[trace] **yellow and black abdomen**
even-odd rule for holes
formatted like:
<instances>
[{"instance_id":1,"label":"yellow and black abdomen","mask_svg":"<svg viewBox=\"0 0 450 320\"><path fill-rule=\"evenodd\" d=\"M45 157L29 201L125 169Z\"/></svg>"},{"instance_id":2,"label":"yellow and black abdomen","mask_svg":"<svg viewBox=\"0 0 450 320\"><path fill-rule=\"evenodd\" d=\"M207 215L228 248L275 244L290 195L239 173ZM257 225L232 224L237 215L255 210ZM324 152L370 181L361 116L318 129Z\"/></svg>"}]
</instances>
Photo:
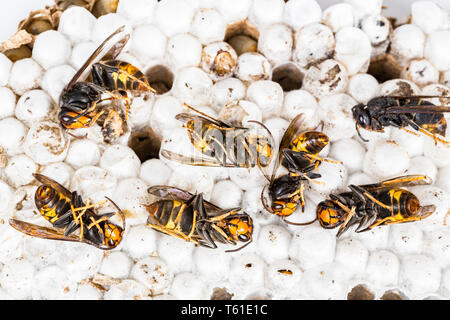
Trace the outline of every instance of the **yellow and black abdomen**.
<instances>
[{"instance_id":1,"label":"yellow and black abdomen","mask_svg":"<svg viewBox=\"0 0 450 320\"><path fill-rule=\"evenodd\" d=\"M92 74L93 82L111 91L117 90L144 91L149 91L150 86L144 74L136 67L126 62L118 60L112 60L99 63L93 64Z\"/></svg>"},{"instance_id":2,"label":"yellow and black abdomen","mask_svg":"<svg viewBox=\"0 0 450 320\"><path fill-rule=\"evenodd\" d=\"M304 152L310 154L316 155L321 152L322 149L328 144L329 140L328 136L322 132L316 131L305 131L297 137L292 141L290 146L293 151L300 152Z\"/></svg>"},{"instance_id":3,"label":"yellow and black abdomen","mask_svg":"<svg viewBox=\"0 0 450 320\"><path fill-rule=\"evenodd\" d=\"M35 196L35 203L37 208L43 217L53 224L63 215L71 209L70 205L71 199L58 192L53 188L49 186L45 185L40 185L36 191Z\"/></svg>"},{"instance_id":4,"label":"yellow and black abdomen","mask_svg":"<svg viewBox=\"0 0 450 320\"><path fill-rule=\"evenodd\" d=\"M386 207L379 206L378 211L378 219L383 219L389 217L398 217L398 220L417 215L421 208L420 203L417 197L412 193L404 189L396 188L390 189L381 189L377 192L374 192L374 196L377 200L386 205Z\"/></svg>"},{"instance_id":5,"label":"yellow and black abdomen","mask_svg":"<svg viewBox=\"0 0 450 320\"><path fill-rule=\"evenodd\" d=\"M195 222L194 212L192 206L188 206L183 202L175 200L160 200L147 206L147 210L150 214L154 221L156 221L158 226L158 230L164 232L177 235L184 238L189 238L194 234L195 228Z\"/></svg>"}]
</instances>

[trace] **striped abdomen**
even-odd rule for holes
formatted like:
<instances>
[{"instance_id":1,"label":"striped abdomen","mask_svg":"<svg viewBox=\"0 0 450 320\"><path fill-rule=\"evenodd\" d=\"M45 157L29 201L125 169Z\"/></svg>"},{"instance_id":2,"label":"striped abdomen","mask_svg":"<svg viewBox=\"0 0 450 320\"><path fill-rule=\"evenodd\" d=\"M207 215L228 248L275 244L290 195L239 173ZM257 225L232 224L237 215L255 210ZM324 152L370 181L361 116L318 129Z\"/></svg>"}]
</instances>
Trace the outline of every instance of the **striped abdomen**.
<instances>
[{"instance_id":1,"label":"striped abdomen","mask_svg":"<svg viewBox=\"0 0 450 320\"><path fill-rule=\"evenodd\" d=\"M36 191L35 196L35 202L36 206L43 217L53 224L57 220L65 213L71 209L70 206L71 199L58 192L53 188L46 185L40 185Z\"/></svg>"},{"instance_id":2,"label":"striped abdomen","mask_svg":"<svg viewBox=\"0 0 450 320\"><path fill-rule=\"evenodd\" d=\"M418 199L415 195L410 192L406 190L397 188L391 189L382 189L377 192L373 193L374 197L382 203L390 207L389 209L381 207L378 210L378 218L386 218L386 217L398 215L402 217L406 217L415 216L419 212L421 207Z\"/></svg>"},{"instance_id":3,"label":"striped abdomen","mask_svg":"<svg viewBox=\"0 0 450 320\"><path fill-rule=\"evenodd\" d=\"M114 90L147 91L151 90L145 75L136 67L126 62L118 60L114 60L110 61L107 61L100 63L93 64L92 74L94 82L112 91Z\"/></svg>"},{"instance_id":4,"label":"striped abdomen","mask_svg":"<svg viewBox=\"0 0 450 320\"><path fill-rule=\"evenodd\" d=\"M195 230L196 220L192 206L188 206L183 202L175 200L160 200L147 207L154 220L158 222L164 228L181 236L189 238L193 235Z\"/></svg>"},{"instance_id":5,"label":"striped abdomen","mask_svg":"<svg viewBox=\"0 0 450 320\"><path fill-rule=\"evenodd\" d=\"M298 136L292 141L290 146L293 151L300 152L304 152L310 154L316 155L328 144L329 140L328 136L321 132L315 131L307 131L302 133Z\"/></svg>"}]
</instances>

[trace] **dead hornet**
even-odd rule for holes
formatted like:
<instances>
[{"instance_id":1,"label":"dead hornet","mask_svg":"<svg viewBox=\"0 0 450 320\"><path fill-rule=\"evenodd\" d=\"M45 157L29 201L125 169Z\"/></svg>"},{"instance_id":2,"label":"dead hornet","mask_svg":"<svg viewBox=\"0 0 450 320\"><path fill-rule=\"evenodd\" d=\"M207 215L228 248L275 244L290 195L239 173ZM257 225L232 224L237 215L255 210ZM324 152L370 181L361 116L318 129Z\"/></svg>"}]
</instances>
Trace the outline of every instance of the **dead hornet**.
<instances>
[{"instance_id":1,"label":"dead hornet","mask_svg":"<svg viewBox=\"0 0 450 320\"><path fill-rule=\"evenodd\" d=\"M269 133L270 141L267 136L252 133L249 128L241 127L234 127L207 115L186 104L184 105L199 114L181 113L176 116L176 119L183 122L191 141L192 145L203 154L213 159L198 158L194 156L189 157L172 152L168 150L162 150L161 155L168 159L191 165L199 166L228 167L242 167L249 168L257 166L260 167L267 167L270 163L272 158L273 138L269 130L262 123L252 120L247 122L256 123Z\"/></svg>"},{"instance_id":2,"label":"dead hornet","mask_svg":"<svg viewBox=\"0 0 450 320\"><path fill-rule=\"evenodd\" d=\"M40 174L34 174L35 178L42 183L35 192L35 204L40 214L56 228L49 228L14 219L9 220L10 225L19 231L28 235L47 239L80 242L89 244L103 250L110 250L116 247L121 242L123 233L125 229L125 219L124 215L120 209L113 201L106 197L113 205L122 218L122 227L109 222L109 218L117 213L113 212L99 215L94 212L94 207L104 203L90 204L89 201L85 204L80 196L76 191L71 192L55 181L50 178ZM79 235L75 235L74 232L79 229Z\"/></svg>"},{"instance_id":3,"label":"dead hornet","mask_svg":"<svg viewBox=\"0 0 450 320\"><path fill-rule=\"evenodd\" d=\"M253 223L251 217L245 213L237 213L242 209L238 208L224 210L203 199L202 194L194 195L184 190L174 187L161 185L150 187L147 192L160 198L158 201L146 206L149 216L147 221L147 225L158 231L171 235L189 242L212 249L217 248L216 241L222 243L229 243L234 245L238 242L245 242L245 244L239 248L234 250L228 250L225 252L232 252L240 250L252 241Z\"/></svg>"},{"instance_id":4,"label":"dead hornet","mask_svg":"<svg viewBox=\"0 0 450 320\"><path fill-rule=\"evenodd\" d=\"M120 36L119 40L112 40L125 30L123 25L109 36L92 54L74 76L61 93L59 103L61 109L58 115L59 120L62 126L67 129L74 129L90 127L102 116L102 132L107 143L123 134L123 109L115 110L113 104L107 105L99 105L103 102L123 101L127 107L124 118L126 123L128 116L131 100L126 92L140 93L147 92L157 93L149 84L145 75L136 67L126 62L116 59L128 41L131 34L127 33Z\"/></svg>"},{"instance_id":5,"label":"dead hornet","mask_svg":"<svg viewBox=\"0 0 450 320\"><path fill-rule=\"evenodd\" d=\"M269 182L268 192L271 199L271 206L267 205L264 195L265 190L267 186L264 187L261 194L261 199L264 206L267 211L279 216L286 222L295 225L305 225L287 221L285 218L295 212L300 202L303 212L305 203L304 197L305 181L317 183L314 179L321 178L320 174L314 172L323 161L335 163L340 163L340 162L322 158L319 154L329 141L328 136L321 132L323 122L313 130L299 130L303 120L302 114L298 114L291 122L284 134L280 143L277 162L275 164L271 178L266 177ZM275 177L280 164L287 168L289 173L276 178Z\"/></svg>"},{"instance_id":6,"label":"dead hornet","mask_svg":"<svg viewBox=\"0 0 450 320\"><path fill-rule=\"evenodd\" d=\"M401 188L419 185L431 184L431 179L423 175L406 175L383 181L378 183L358 186L354 185L349 186L350 192L346 192L336 195L331 194L329 200L322 201L317 207L317 218L323 228L330 229L340 226L337 236L338 237L352 226L357 225L356 232L362 232L370 230L377 226L384 225L416 221L426 218L432 214L435 210L435 205L421 206L417 197L411 192Z\"/></svg>"},{"instance_id":7,"label":"dead hornet","mask_svg":"<svg viewBox=\"0 0 450 320\"><path fill-rule=\"evenodd\" d=\"M362 128L372 131L383 132L384 127L391 126L399 128L413 134L417 135L417 133L408 129L409 126L414 130L422 133L434 139L435 143L439 142L447 144L449 142L437 136L445 137L447 125L446 119L442 112L450 112L450 106L439 106L425 100L434 98L445 99L449 99L450 97L436 96L411 96L407 97L397 96L380 96L372 99L366 104L358 104L352 108L353 117L356 121L355 125L359 136L362 140L368 142L361 135L359 129Z\"/></svg>"}]
</instances>

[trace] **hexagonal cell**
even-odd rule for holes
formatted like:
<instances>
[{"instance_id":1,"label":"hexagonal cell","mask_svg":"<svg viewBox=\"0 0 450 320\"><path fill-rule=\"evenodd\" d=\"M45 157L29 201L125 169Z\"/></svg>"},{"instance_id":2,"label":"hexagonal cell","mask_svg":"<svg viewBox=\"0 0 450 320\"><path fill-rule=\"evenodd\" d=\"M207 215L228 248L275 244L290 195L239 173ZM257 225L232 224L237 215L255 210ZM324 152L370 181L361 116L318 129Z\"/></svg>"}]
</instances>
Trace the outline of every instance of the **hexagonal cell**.
<instances>
[{"instance_id":1,"label":"hexagonal cell","mask_svg":"<svg viewBox=\"0 0 450 320\"><path fill-rule=\"evenodd\" d=\"M161 143L161 136L157 135L150 127L143 130L137 131L132 132L129 139L128 144L129 147L134 150L136 154L142 163L147 160L155 158L159 158L159 154Z\"/></svg>"},{"instance_id":2,"label":"hexagonal cell","mask_svg":"<svg viewBox=\"0 0 450 320\"><path fill-rule=\"evenodd\" d=\"M239 21L232 24L228 25L225 36L225 41L233 47L236 52L238 56L246 52L257 52L259 35L259 31L256 27L249 23L247 19Z\"/></svg>"},{"instance_id":3,"label":"hexagonal cell","mask_svg":"<svg viewBox=\"0 0 450 320\"><path fill-rule=\"evenodd\" d=\"M158 94L163 94L171 90L172 86L173 86L174 76L173 72L167 67L163 65L155 65L147 70L145 73L146 76L150 85L156 90Z\"/></svg>"},{"instance_id":4,"label":"hexagonal cell","mask_svg":"<svg viewBox=\"0 0 450 320\"><path fill-rule=\"evenodd\" d=\"M272 76L272 81L277 82L282 88L286 92L294 90L301 88L304 76L304 74L292 63L287 63L277 67L273 69Z\"/></svg>"},{"instance_id":5,"label":"hexagonal cell","mask_svg":"<svg viewBox=\"0 0 450 320\"><path fill-rule=\"evenodd\" d=\"M402 68L397 61L391 54L386 54L373 58L370 62L369 68L367 73L373 76L381 83L390 80L400 78Z\"/></svg>"}]
</instances>

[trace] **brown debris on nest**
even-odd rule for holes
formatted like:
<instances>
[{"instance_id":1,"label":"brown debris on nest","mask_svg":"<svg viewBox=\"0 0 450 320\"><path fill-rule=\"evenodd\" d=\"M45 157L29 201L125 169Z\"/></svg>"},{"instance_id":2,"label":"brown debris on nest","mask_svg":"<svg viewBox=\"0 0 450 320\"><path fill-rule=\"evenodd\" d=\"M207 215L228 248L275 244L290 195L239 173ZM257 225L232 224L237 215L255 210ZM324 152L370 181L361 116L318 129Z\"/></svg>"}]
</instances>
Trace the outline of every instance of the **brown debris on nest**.
<instances>
[{"instance_id":1,"label":"brown debris on nest","mask_svg":"<svg viewBox=\"0 0 450 320\"><path fill-rule=\"evenodd\" d=\"M55 5L51 6L47 6L43 9L30 12L29 16L21 21L18 26L17 32L9 39L3 42L0 46L0 52L5 54L10 59L14 62L21 59L31 57L31 52L36 36L45 31L58 29L60 16L64 10L74 5L83 7L92 12L96 17L117 11L118 0L55 0Z\"/></svg>"}]
</instances>

